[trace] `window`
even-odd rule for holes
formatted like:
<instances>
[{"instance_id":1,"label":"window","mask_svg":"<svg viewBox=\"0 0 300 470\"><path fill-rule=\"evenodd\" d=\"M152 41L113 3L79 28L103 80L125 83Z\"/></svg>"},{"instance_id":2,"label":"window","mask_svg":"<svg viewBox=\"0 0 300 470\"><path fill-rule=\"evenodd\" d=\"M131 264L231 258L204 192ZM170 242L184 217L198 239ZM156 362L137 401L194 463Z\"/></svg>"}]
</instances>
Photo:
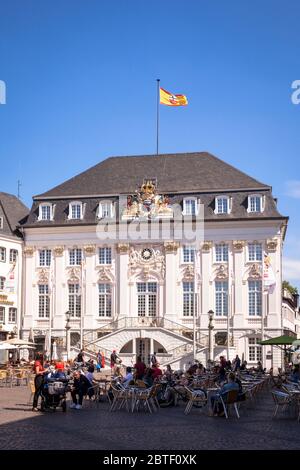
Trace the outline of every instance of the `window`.
<instances>
[{"instance_id":1,"label":"window","mask_svg":"<svg viewBox=\"0 0 300 470\"><path fill-rule=\"evenodd\" d=\"M226 281L216 281L215 284L215 289L216 301L215 299L216 304L215 308L216 316L227 316L228 314L228 282Z\"/></svg>"},{"instance_id":2,"label":"window","mask_svg":"<svg viewBox=\"0 0 300 470\"><path fill-rule=\"evenodd\" d=\"M16 323L17 319L17 309L12 307L10 307L9 310L9 315L8 322L11 323Z\"/></svg>"},{"instance_id":3,"label":"window","mask_svg":"<svg viewBox=\"0 0 300 470\"><path fill-rule=\"evenodd\" d=\"M38 314L39 318L49 318L50 306L49 290L49 286L47 285L40 285L38 286L39 292L39 309Z\"/></svg>"},{"instance_id":4,"label":"window","mask_svg":"<svg viewBox=\"0 0 300 470\"><path fill-rule=\"evenodd\" d=\"M81 219L82 217L82 203L80 202L74 202L69 205L69 219Z\"/></svg>"},{"instance_id":5,"label":"window","mask_svg":"<svg viewBox=\"0 0 300 470\"><path fill-rule=\"evenodd\" d=\"M0 307L0 323L5 323L5 307Z\"/></svg>"},{"instance_id":6,"label":"window","mask_svg":"<svg viewBox=\"0 0 300 470\"><path fill-rule=\"evenodd\" d=\"M248 282L249 292L249 315L252 316L261 316L262 314L262 281L258 280L259 281L250 281Z\"/></svg>"},{"instance_id":7,"label":"window","mask_svg":"<svg viewBox=\"0 0 300 470\"><path fill-rule=\"evenodd\" d=\"M248 206L247 211L252 213L255 212L262 212L263 210L263 197L260 195L252 195L248 196Z\"/></svg>"},{"instance_id":8,"label":"window","mask_svg":"<svg viewBox=\"0 0 300 470\"><path fill-rule=\"evenodd\" d=\"M1 276L0 279L0 291L3 291L4 290L5 282L6 278Z\"/></svg>"},{"instance_id":9,"label":"window","mask_svg":"<svg viewBox=\"0 0 300 470\"><path fill-rule=\"evenodd\" d=\"M183 282L183 316L193 316L194 314L194 283L192 282Z\"/></svg>"},{"instance_id":10,"label":"window","mask_svg":"<svg viewBox=\"0 0 300 470\"><path fill-rule=\"evenodd\" d=\"M262 261L262 244L258 243L249 243L248 246L248 257L249 261Z\"/></svg>"},{"instance_id":11,"label":"window","mask_svg":"<svg viewBox=\"0 0 300 470\"><path fill-rule=\"evenodd\" d=\"M39 207L39 220L52 220L52 205L50 204L41 204Z\"/></svg>"},{"instance_id":12,"label":"window","mask_svg":"<svg viewBox=\"0 0 300 470\"><path fill-rule=\"evenodd\" d=\"M0 229L3 229L3 217L0 217Z\"/></svg>"},{"instance_id":13,"label":"window","mask_svg":"<svg viewBox=\"0 0 300 470\"><path fill-rule=\"evenodd\" d=\"M99 248L99 264L110 264L112 263L112 259L111 248L107 247L102 247L104 248Z\"/></svg>"},{"instance_id":14,"label":"window","mask_svg":"<svg viewBox=\"0 0 300 470\"><path fill-rule=\"evenodd\" d=\"M215 247L215 258L216 262L228 262L228 245L226 244L217 244Z\"/></svg>"},{"instance_id":15,"label":"window","mask_svg":"<svg viewBox=\"0 0 300 470\"><path fill-rule=\"evenodd\" d=\"M113 214L113 206L111 201L104 201L99 203L99 210L98 217L101 218L112 218Z\"/></svg>"},{"instance_id":16,"label":"window","mask_svg":"<svg viewBox=\"0 0 300 470\"><path fill-rule=\"evenodd\" d=\"M102 317L111 317L112 309L112 298L111 285L109 284L102 284L102 283L98 285L99 291L99 316Z\"/></svg>"},{"instance_id":17,"label":"window","mask_svg":"<svg viewBox=\"0 0 300 470\"><path fill-rule=\"evenodd\" d=\"M217 214L226 214L230 213L230 209L229 198L228 196L219 196L221 197L216 197L215 202L215 211L213 211Z\"/></svg>"},{"instance_id":18,"label":"window","mask_svg":"<svg viewBox=\"0 0 300 470\"><path fill-rule=\"evenodd\" d=\"M146 283L137 283L138 303L138 316L156 316L157 306L157 282L150 282Z\"/></svg>"},{"instance_id":19,"label":"window","mask_svg":"<svg viewBox=\"0 0 300 470\"><path fill-rule=\"evenodd\" d=\"M194 261L195 248L192 246L184 246L183 249L183 262L186 263L193 263Z\"/></svg>"},{"instance_id":20,"label":"window","mask_svg":"<svg viewBox=\"0 0 300 470\"><path fill-rule=\"evenodd\" d=\"M82 261L82 250L77 248L73 249L70 249L69 252L69 265L80 265Z\"/></svg>"},{"instance_id":21,"label":"window","mask_svg":"<svg viewBox=\"0 0 300 470\"><path fill-rule=\"evenodd\" d=\"M73 317L80 317L81 315L81 302L80 285L78 284L69 284L69 308L70 316Z\"/></svg>"},{"instance_id":22,"label":"window","mask_svg":"<svg viewBox=\"0 0 300 470\"><path fill-rule=\"evenodd\" d=\"M6 260L6 248L2 247L0 247L0 260L1 262L5 262Z\"/></svg>"},{"instance_id":23,"label":"window","mask_svg":"<svg viewBox=\"0 0 300 470\"><path fill-rule=\"evenodd\" d=\"M9 262L11 263L15 263L17 261L18 251L14 249L10 249Z\"/></svg>"},{"instance_id":24,"label":"window","mask_svg":"<svg viewBox=\"0 0 300 470\"><path fill-rule=\"evenodd\" d=\"M196 215L197 213L197 202L196 198L192 198L190 199L184 199L183 202L183 214L186 215Z\"/></svg>"},{"instance_id":25,"label":"window","mask_svg":"<svg viewBox=\"0 0 300 470\"><path fill-rule=\"evenodd\" d=\"M44 249L39 251L39 266L50 266L51 264L51 250L47 249Z\"/></svg>"},{"instance_id":26,"label":"window","mask_svg":"<svg viewBox=\"0 0 300 470\"><path fill-rule=\"evenodd\" d=\"M257 362L262 360L262 346L258 344L259 340L258 338L252 337L253 338L250 337L248 341L249 351L248 356L248 360L251 362Z\"/></svg>"}]
</instances>

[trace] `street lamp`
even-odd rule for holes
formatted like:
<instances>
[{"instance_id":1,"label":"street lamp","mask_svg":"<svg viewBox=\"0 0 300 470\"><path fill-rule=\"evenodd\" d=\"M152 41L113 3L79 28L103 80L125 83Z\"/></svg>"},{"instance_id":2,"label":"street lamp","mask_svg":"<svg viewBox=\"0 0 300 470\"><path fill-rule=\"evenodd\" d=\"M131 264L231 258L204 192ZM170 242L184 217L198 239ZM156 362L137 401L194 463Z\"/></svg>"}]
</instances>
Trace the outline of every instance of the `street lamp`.
<instances>
[{"instance_id":1,"label":"street lamp","mask_svg":"<svg viewBox=\"0 0 300 470\"><path fill-rule=\"evenodd\" d=\"M214 347L213 340L213 328L214 330L213 320L214 312L211 310L208 311L209 321L208 327L209 333L209 361L207 361L211 364L213 361L214 352L213 354Z\"/></svg>"},{"instance_id":2,"label":"street lamp","mask_svg":"<svg viewBox=\"0 0 300 470\"><path fill-rule=\"evenodd\" d=\"M70 357L70 330L71 328L70 323L70 319L71 315L69 311L67 311L66 314L66 327L65 325L66 333L66 343L67 361L68 361Z\"/></svg>"}]
</instances>

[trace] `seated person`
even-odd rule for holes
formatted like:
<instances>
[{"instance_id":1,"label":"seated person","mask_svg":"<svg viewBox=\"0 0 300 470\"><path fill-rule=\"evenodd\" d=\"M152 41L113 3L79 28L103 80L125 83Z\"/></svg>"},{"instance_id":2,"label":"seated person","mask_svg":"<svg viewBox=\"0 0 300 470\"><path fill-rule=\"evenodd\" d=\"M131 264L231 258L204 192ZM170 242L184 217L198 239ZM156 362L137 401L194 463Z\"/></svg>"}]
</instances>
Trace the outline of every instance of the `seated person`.
<instances>
[{"instance_id":1,"label":"seated person","mask_svg":"<svg viewBox=\"0 0 300 470\"><path fill-rule=\"evenodd\" d=\"M150 368L146 368L144 375L143 380L147 387L151 387L153 384L152 369Z\"/></svg>"},{"instance_id":2,"label":"seated person","mask_svg":"<svg viewBox=\"0 0 300 470\"><path fill-rule=\"evenodd\" d=\"M88 368L86 373L85 374L86 377L89 381L91 386L95 385L94 384L94 366L92 365L91 364Z\"/></svg>"},{"instance_id":3,"label":"seated person","mask_svg":"<svg viewBox=\"0 0 300 470\"><path fill-rule=\"evenodd\" d=\"M129 382L133 382L133 379L132 368L128 366L127 368L126 366L126 374L121 381L122 385L126 387L131 383Z\"/></svg>"},{"instance_id":4,"label":"seated person","mask_svg":"<svg viewBox=\"0 0 300 470\"><path fill-rule=\"evenodd\" d=\"M153 381L158 381L159 379L162 375L162 371L159 367L159 363L155 364L151 367L151 373Z\"/></svg>"},{"instance_id":5,"label":"seated person","mask_svg":"<svg viewBox=\"0 0 300 470\"><path fill-rule=\"evenodd\" d=\"M291 377L291 381L295 383L296 383L300 382L300 373L299 366L297 363L294 367L293 373L292 373Z\"/></svg>"},{"instance_id":6,"label":"seated person","mask_svg":"<svg viewBox=\"0 0 300 470\"><path fill-rule=\"evenodd\" d=\"M72 398L73 402L70 407L70 408L81 409L82 407L83 397L87 394L89 389L91 385L89 381L85 376L85 375L80 373L80 371L75 371L73 374L74 381L71 393Z\"/></svg>"},{"instance_id":7,"label":"seated person","mask_svg":"<svg viewBox=\"0 0 300 470\"><path fill-rule=\"evenodd\" d=\"M214 411L215 407L215 402L217 402L217 415L222 416L224 415L224 411L222 405L219 401L220 397L224 398L228 392L232 390L236 390L239 391L239 385L236 381L235 373L231 372L228 375L227 379L227 383L225 383L222 387L219 392L211 396L211 406Z\"/></svg>"}]
</instances>

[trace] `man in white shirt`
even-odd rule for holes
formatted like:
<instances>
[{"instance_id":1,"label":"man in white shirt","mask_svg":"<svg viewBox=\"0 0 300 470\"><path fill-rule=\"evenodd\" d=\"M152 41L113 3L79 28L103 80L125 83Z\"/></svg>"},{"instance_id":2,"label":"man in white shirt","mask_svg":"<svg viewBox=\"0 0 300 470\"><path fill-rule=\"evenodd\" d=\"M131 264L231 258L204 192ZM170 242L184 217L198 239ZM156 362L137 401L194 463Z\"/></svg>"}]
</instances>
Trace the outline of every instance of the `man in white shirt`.
<instances>
[{"instance_id":1,"label":"man in white shirt","mask_svg":"<svg viewBox=\"0 0 300 470\"><path fill-rule=\"evenodd\" d=\"M126 387L128 386L131 381L133 381L132 367L131 369L131 367L127 367L126 370L126 374L124 378L122 380L122 384Z\"/></svg>"}]
</instances>

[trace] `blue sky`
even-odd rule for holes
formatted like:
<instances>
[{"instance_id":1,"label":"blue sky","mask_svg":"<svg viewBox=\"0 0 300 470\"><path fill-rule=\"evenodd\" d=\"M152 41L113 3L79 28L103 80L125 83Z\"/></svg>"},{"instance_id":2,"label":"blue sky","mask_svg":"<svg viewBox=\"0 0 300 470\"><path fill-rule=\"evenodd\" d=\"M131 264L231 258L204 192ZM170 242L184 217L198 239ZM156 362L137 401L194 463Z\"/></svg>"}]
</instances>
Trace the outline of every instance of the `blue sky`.
<instances>
[{"instance_id":1,"label":"blue sky","mask_svg":"<svg viewBox=\"0 0 300 470\"><path fill-rule=\"evenodd\" d=\"M285 248L285 276L300 287L300 220L298 213L300 202L300 165L299 161L300 139L300 106L291 103L292 82L300 78L300 3L295 0L226 0L159 0L113 0L109 1L95 0L2 0L0 4L0 80L5 81L7 89L6 105L0 105L0 190L16 194L18 178L22 181L21 194L24 202L30 206L32 195L41 193L109 156L155 153L156 78L161 78L161 86L174 93L187 94L189 105L183 108L160 107L160 152L209 151L256 178L273 186L274 196L278 197L281 213L291 216Z\"/></svg>"}]
</instances>

